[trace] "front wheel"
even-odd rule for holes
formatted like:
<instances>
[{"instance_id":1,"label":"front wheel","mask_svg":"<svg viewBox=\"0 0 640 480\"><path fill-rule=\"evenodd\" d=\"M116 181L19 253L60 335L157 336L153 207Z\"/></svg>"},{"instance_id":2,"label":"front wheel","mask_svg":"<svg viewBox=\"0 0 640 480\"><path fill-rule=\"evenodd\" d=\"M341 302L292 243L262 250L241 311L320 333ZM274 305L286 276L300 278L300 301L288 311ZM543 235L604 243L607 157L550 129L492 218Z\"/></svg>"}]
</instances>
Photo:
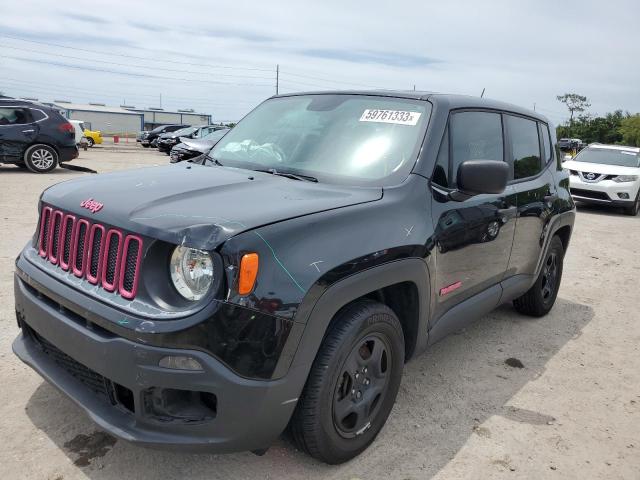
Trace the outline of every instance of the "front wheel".
<instances>
[{"instance_id":1,"label":"front wheel","mask_svg":"<svg viewBox=\"0 0 640 480\"><path fill-rule=\"evenodd\" d=\"M38 144L28 148L24 156L24 162L29 170L35 173L45 173L55 169L58 163L58 153L51 147L46 145Z\"/></svg>"},{"instance_id":2,"label":"front wheel","mask_svg":"<svg viewBox=\"0 0 640 480\"><path fill-rule=\"evenodd\" d=\"M561 281L563 268L564 248L562 242L558 236L554 236L551 241L544 260L541 271L533 286L523 295L512 302L517 311L526 315L540 317L545 315L550 311L554 304L557 296Z\"/></svg>"},{"instance_id":3,"label":"front wheel","mask_svg":"<svg viewBox=\"0 0 640 480\"><path fill-rule=\"evenodd\" d=\"M87 137L87 143L89 148L93 147L95 143L94 139L90 137Z\"/></svg>"},{"instance_id":4,"label":"front wheel","mask_svg":"<svg viewBox=\"0 0 640 480\"><path fill-rule=\"evenodd\" d=\"M338 464L349 460L365 450L373 441L384 425L395 402L400 383L404 362L404 338L401 325L393 311L384 305L370 300L354 302L339 312L322 344L314 362L303 392L290 423L292 437L299 448L314 457L329 464Z\"/></svg>"}]
</instances>

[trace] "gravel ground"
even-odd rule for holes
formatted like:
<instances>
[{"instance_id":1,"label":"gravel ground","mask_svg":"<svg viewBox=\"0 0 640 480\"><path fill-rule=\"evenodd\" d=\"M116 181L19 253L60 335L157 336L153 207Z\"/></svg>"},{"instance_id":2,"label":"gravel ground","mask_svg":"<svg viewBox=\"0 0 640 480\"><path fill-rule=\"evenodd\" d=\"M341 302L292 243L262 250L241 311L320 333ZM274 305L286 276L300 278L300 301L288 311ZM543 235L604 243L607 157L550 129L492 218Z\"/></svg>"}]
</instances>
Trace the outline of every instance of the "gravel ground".
<instances>
[{"instance_id":1,"label":"gravel ground","mask_svg":"<svg viewBox=\"0 0 640 480\"><path fill-rule=\"evenodd\" d=\"M29 174L12 166L0 166L0 361L0 434L4 446L0 452L0 479L45 479L202 478L213 479L274 478L339 479L513 478L640 479L640 314L637 307L640 270L640 217L630 218L617 211L591 207L579 208L574 235L565 262L564 278L555 308L545 319L529 319L518 314L509 306L502 307L469 328L447 338L425 354L407 363L397 403L387 424L374 444L358 458L342 466L325 466L298 452L283 438L261 458L249 453L226 455L191 455L142 449L102 434L74 405L11 354L11 342L18 332L13 309L13 281L14 259L35 230L37 197L46 186L87 174L59 169L44 175ZM169 163L166 156L130 144L92 148L73 163L103 172Z\"/></svg>"}]
</instances>

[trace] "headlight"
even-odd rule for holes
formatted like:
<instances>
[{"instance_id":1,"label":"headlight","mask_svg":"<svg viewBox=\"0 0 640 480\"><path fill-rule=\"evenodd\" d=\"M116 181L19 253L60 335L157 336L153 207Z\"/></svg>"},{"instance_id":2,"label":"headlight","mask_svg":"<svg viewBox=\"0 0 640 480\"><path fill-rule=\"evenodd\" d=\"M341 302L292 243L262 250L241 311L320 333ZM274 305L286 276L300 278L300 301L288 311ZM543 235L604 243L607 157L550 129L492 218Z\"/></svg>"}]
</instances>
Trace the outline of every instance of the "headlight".
<instances>
[{"instance_id":1,"label":"headlight","mask_svg":"<svg viewBox=\"0 0 640 480\"><path fill-rule=\"evenodd\" d=\"M637 181L638 177L639 176L631 175L620 175L613 178L613 181L620 183Z\"/></svg>"},{"instance_id":2,"label":"headlight","mask_svg":"<svg viewBox=\"0 0 640 480\"><path fill-rule=\"evenodd\" d=\"M200 300L208 291L214 279L214 271L212 258L206 251L179 246L173 251L170 262L170 270L171 278L176 289L183 297L189 300Z\"/></svg>"}]
</instances>

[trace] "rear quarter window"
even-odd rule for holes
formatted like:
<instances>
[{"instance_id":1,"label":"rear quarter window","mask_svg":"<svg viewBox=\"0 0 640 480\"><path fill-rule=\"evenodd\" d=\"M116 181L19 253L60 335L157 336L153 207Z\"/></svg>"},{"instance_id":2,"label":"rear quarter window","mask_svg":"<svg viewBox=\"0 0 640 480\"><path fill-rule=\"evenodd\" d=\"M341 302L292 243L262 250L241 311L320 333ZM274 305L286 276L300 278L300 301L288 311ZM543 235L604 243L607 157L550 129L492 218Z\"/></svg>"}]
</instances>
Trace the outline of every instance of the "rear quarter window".
<instances>
[{"instance_id":1,"label":"rear quarter window","mask_svg":"<svg viewBox=\"0 0 640 480\"><path fill-rule=\"evenodd\" d=\"M537 122L526 118L509 115L505 115L511 146L514 175L515 180L522 179L534 176L541 172L542 168L540 145Z\"/></svg>"}]
</instances>

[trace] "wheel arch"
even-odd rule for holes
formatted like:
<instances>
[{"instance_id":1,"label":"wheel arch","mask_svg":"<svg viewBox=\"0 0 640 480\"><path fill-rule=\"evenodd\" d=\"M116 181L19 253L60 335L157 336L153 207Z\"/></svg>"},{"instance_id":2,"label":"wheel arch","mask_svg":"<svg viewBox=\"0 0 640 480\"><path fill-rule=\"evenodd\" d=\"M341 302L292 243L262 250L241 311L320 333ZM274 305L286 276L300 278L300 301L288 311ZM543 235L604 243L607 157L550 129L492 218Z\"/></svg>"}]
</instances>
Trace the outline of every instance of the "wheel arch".
<instances>
[{"instance_id":1,"label":"wheel arch","mask_svg":"<svg viewBox=\"0 0 640 480\"><path fill-rule=\"evenodd\" d=\"M309 370L325 337L327 332L339 311L356 300L367 298L378 300L390 307L399 318L405 337L405 359L409 358L415 353L425 348L427 343L430 296L430 277L427 263L422 258L409 258L393 261L368 269L340 280L327 288L314 304L305 319L298 319L306 324L291 365L291 369L304 368Z\"/></svg>"}]
</instances>

